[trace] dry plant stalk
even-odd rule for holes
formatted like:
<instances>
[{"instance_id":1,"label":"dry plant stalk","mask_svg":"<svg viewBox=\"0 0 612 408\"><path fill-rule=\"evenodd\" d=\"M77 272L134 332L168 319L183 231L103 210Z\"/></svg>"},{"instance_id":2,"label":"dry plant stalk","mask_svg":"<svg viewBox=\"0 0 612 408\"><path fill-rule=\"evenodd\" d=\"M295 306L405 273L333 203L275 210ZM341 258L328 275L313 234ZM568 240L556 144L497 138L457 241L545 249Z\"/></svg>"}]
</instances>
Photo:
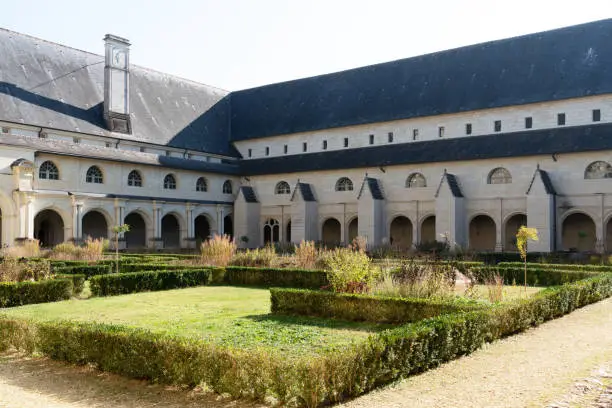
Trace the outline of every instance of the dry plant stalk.
<instances>
[{"instance_id":1,"label":"dry plant stalk","mask_svg":"<svg viewBox=\"0 0 612 408\"><path fill-rule=\"evenodd\" d=\"M487 292L489 301L493 303L497 303L503 301L504 278L499 274L497 273L492 276L486 279L485 280L485 284L487 288Z\"/></svg>"},{"instance_id":2,"label":"dry plant stalk","mask_svg":"<svg viewBox=\"0 0 612 408\"><path fill-rule=\"evenodd\" d=\"M39 241L37 240L27 240L22 243L18 245L11 247L6 248L3 252L4 256L16 258L33 258L40 257L41 253Z\"/></svg>"},{"instance_id":3,"label":"dry plant stalk","mask_svg":"<svg viewBox=\"0 0 612 408\"><path fill-rule=\"evenodd\" d=\"M315 245L314 241L308 241L302 240L299 245L295 246L295 256L296 262L298 267L304 269L314 269L317 262L318 252Z\"/></svg>"},{"instance_id":4,"label":"dry plant stalk","mask_svg":"<svg viewBox=\"0 0 612 408\"><path fill-rule=\"evenodd\" d=\"M212 238L206 241L201 244L201 260L204 264L222 267L228 266L236 252L237 247L235 241L231 239L228 235L215 235Z\"/></svg>"}]
</instances>

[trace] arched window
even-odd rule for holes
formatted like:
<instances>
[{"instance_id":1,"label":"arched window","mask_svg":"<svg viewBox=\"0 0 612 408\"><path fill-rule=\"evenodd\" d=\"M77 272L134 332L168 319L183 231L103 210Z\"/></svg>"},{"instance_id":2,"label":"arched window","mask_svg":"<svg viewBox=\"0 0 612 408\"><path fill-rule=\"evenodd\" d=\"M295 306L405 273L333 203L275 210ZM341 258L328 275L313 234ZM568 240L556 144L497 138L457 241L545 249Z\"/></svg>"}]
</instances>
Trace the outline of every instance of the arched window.
<instances>
[{"instance_id":1,"label":"arched window","mask_svg":"<svg viewBox=\"0 0 612 408\"><path fill-rule=\"evenodd\" d=\"M59 171L56 165L51 161L46 161L41 164L39 171L39 179L55 180L59 180Z\"/></svg>"},{"instance_id":2,"label":"arched window","mask_svg":"<svg viewBox=\"0 0 612 408\"><path fill-rule=\"evenodd\" d=\"M232 194L233 190L231 181L230 180L226 180L223 185L222 190L223 193L226 194Z\"/></svg>"},{"instance_id":3,"label":"arched window","mask_svg":"<svg viewBox=\"0 0 612 408\"><path fill-rule=\"evenodd\" d=\"M103 182L103 174L99 167L95 166L91 166L87 171L86 176L86 182L89 183L102 184Z\"/></svg>"},{"instance_id":4,"label":"arched window","mask_svg":"<svg viewBox=\"0 0 612 408\"><path fill-rule=\"evenodd\" d=\"M507 169L500 167L501 168L496 168L491 171L489 175L487 180L488 184L507 184L512 183L512 177L510 173Z\"/></svg>"},{"instance_id":5,"label":"arched window","mask_svg":"<svg viewBox=\"0 0 612 408\"><path fill-rule=\"evenodd\" d=\"M132 170L128 175L128 186L138 187L142 187L142 178L140 173L136 170Z\"/></svg>"},{"instance_id":6,"label":"arched window","mask_svg":"<svg viewBox=\"0 0 612 408\"><path fill-rule=\"evenodd\" d=\"M264 244L279 242L280 240L280 224L278 220L274 219L268 219L264 226Z\"/></svg>"},{"instance_id":7,"label":"arched window","mask_svg":"<svg viewBox=\"0 0 612 408\"><path fill-rule=\"evenodd\" d=\"M602 161L597 161L590 164L586 169L584 179L597 179L612 178L612 166L608 162Z\"/></svg>"},{"instance_id":8,"label":"arched window","mask_svg":"<svg viewBox=\"0 0 612 408\"><path fill-rule=\"evenodd\" d=\"M353 183L350 179L346 177L342 177L336 182L335 189L337 191L353 191Z\"/></svg>"},{"instance_id":9,"label":"arched window","mask_svg":"<svg viewBox=\"0 0 612 408\"><path fill-rule=\"evenodd\" d=\"M174 176L175 175L169 174L165 176L164 181L164 189L168 189L175 190L176 188L176 180Z\"/></svg>"},{"instance_id":10,"label":"arched window","mask_svg":"<svg viewBox=\"0 0 612 408\"><path fill-rule=\"evenodd\" d=\"M291 190L291 189L288 183L284 181L281 181L276 184L275 190L275 194L280 195L286 194L290 194Z\"/></svg>"},{"instance_id":11,"label":"arched window","mask_svg":"<svg viewBox=\"0 0 612 408\"><path fill-rule=\"evenodd\" d=\"M416 188L425 187L427 186L426 179L421 173L414 173L410 175L409 175L406 181L405 186L407 188Z\"/></svg>"},{"instance_id":12,"label":"arched window","mask_svg":"<svg viewBox=\"0 0 612 408\"><path fill-rule=\"evenodd\" d=\"M196 186L196 191L201 192L207 192L208 189L207 182L206 178L202 177L201 177L197 179Z\"/></svg>"}]
</instances>

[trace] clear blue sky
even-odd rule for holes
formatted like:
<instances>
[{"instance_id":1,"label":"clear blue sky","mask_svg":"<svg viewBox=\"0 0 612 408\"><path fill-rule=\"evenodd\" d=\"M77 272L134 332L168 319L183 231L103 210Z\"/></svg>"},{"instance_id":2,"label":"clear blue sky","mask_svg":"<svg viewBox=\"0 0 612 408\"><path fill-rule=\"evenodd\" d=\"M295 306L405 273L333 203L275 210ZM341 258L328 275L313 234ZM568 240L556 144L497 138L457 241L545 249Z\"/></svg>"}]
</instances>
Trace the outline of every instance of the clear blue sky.
<instances>
[{"instance_id":1,"label":"clear blue sky","mask_svg":"<svg viewBox=\"0 0 612 408\"><path fill-rule=\"evenodd\" d=\"M498 1L455 0L442 1L332 0L101 0L0 0L0 26L95 53L103 53L103 34L111 33L128 38L132 43L132 63L230 90L234 90L372 64L460 46L612 17L612 3L608 0L553 1L523 0Z\"/></svg>"}]
</instances>

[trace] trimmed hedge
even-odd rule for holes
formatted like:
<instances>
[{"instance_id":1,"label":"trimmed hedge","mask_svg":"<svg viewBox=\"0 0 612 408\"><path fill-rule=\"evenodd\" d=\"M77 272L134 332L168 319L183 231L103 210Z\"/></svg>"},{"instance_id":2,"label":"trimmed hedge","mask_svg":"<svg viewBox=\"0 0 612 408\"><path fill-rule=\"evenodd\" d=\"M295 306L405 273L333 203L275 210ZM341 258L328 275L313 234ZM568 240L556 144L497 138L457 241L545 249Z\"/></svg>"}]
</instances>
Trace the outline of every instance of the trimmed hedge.
<instances>
[{"instance_id":1,"label":"trimmed hedge","mask_svg":"<svg viewBox=\"0 0 612 408\"><path fill-rule=\"evenodd\" d=\"M219 394L226 393L234 397L263 400L267 397L276 398L280 405L318 406L327 405L360 395L376 387L434 367L459 356L471 353L485 343L526 329L612 295L612 274L606 274L542 291L531 297L487 309L443 315L387 330L339 350L329 350L315 357L310 355L288 358L275 350L263 349L245 350L121 326L74 322L43 322L0 316L0 351L12 346L30 352L39 352L53 358L80 364L95 364L99 369L138 378L146 378L162 383L194 386L203 383Z\"/></svg>"},{"instance_id":2,"label":"trimmed hedge","mask_svg":"<svg viewBox=\"0 0 612 408\"><path fill-rule=\"evenodd\" d=\"M196 269L194 270L162 271L150 271L102 275L93 276L90 280L90 286L92 295L97 296L103 296L124 294L147 291L153 291L166 290L197 286L208 285L211 280L211 273L210 269Z\"/></svg>"},{"instance_id":3,"label":"trimmed hedge","mask_svg":"<svg viewBox=\"0 0 612 408\"><path fill-rule=\"evenodd\" d=\"M598 275L598 272L580 271L567 271L532 267L527 269L527 285L534 286L555 286L580 280ZM504 278L504 283L508 285L513 284L524 285L524 268L516 267L501 267L491 267L471 268L470 270L478 282L483 282L487 278L492 276L497 273Z\"/></svg>"},{"instance_id":4,"label":"trimmed hedge","mask_svg":"<svg viewBox=\"0 0 612 408\"><path fill-rule=\"evenodd\" d=\"M224 283L230 285L242 285L268 287L286 287L316 289L329 285L326 272L313 270L260 268L229 266L224 268L223 278L217 276L214 280L215 283Z\"/></svg>"},{"instance_id":5,"label":"trimmed hedge","mask_svg":"<svg viewBox=\"0 0 612 408\"><path fill-rule=\"evenodd\" d=\"M113 272L112 266L107 265L78 265L74 266L59 266L53 268L53 272L59 275L71 275L73 274L84 275L88 280L91 276L108 274Z\"/></svg>"},{"instance_id":6,"label":"trimmed hedge","mask_svg":"<svg viewBox=\"0 0 612 408\"><path fill-rule=\"evenodd\" d=\"M569 271L579 271L602 272L612 272L612 265L601 265L579 264L557 264L535 263L527 263L527 268L529 269L533 268L544 269L551 269ZM498 264L498 266L503 267L511 267L515 268L519 267L523 268L525 263L519 262L503 262Z\"/></svg>"},{"instance_id":7,"label":"trimmed hedge","mask_svg":"<svg viewBox=\"0 0 612 408\"><path fill-rule=\"evenodd\" d=\"M271 313L276 314L291 314L340 319L354 321L365 321L377 323L402 323L413 322L443 314L454 313L461 311L481 309L486 306L477 302L432 300L415 298L397 298L356 294L337 293L320 291L289 289L271 288Z\"/></svg>"},{"instance_id":8,"label":"trimmed hedge","mask_svg":"<svg viewBox=\"0 0 612 408\"><path fill-rule=\"evenodd\" d=\"M73 292L73 283L72 279L50 279L36 282L20 282L14 283L4 282L0 282L0 307L11 307L29 304L52 302L69 299Z\"/></svg>"},{"instance_id":9,"label":"trimmed hedge","mask_svg":"<svg viewBox=\"0 0 612 408\"><path fill-rule=\"evenodd\" d=\"M173 270L180 270L201 269L204 267L200 265L186 265L176 264L154 263L141 263L120 263L119 268L119 273L126 273L146 271L162 270L166 271Z\"/></svg>"},{"instance_id":10,"label":"trimmed hedge","mask_svg":"<svg viewBox=\"0 0 612 408\"><path fill-rule=\"evenodd\" d=\"M73 296L77 296L83 292L86 276L82 274L65 274L63 275L56 275L55 278L58 279L68 279L72 280L73 286Z\"/></svg>"}]
</instances>

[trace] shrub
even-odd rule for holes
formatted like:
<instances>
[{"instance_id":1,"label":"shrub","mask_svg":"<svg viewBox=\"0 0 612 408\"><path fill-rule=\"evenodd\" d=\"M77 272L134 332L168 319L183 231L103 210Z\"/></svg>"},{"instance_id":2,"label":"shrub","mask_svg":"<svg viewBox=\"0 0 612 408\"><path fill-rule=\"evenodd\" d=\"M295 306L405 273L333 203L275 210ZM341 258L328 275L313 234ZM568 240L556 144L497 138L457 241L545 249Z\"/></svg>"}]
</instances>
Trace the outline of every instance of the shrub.
<instances>
[{"instance_id":1,"label":"shrub","mask_svg":"<svg viewBox=\"0 0 612 408\"><path fill-rule=\"evenodd\" d=\"M268 245L263 248L254 249L236 253L229 264L233 266L254 267L271 267L276 259L277 257L276 251L273 246Z\"/></svg>"},{"instance_id":2,"label":"shrub","mask_svg":"<svg viewBox=\"0 0 612 408\"><path fill-rule=\"evenodd\" d=\"M612 272L612 266L608 265L596 265L574 264L559 264L537 263L527 263L527 269L543 269L552 270L575 271L603 272ZM515 262L502 262L497 265L499 267L508 267L515 268L523 266L523 263Z\"/></svg>"},{"instance_id":3,"label":"shrub","mask_svg":"<svg viewBox=\"0 0 612 408\"><path fill-rule=\"evenodd\" d=\"M214 283L222 283L230 285L242 285L268 287L274 286L283 287L303 288L318 289L329 284L326 272L322 271L291 269L257 268L241 267L227 267L212 273L216 276L212 279Z\"/></svg>"},{"instance_id":4,"label":"shrub","mask_svg":"<svg viewBox=\"0 0 612 408\"><path fill-rule=\"evenodd\" d=\"M354 251L358 251L365 252L367 249L367 238L362 236L356 236L352 241L350 246Z\"/></svg>"},{"instance_id":5,"label":"shrub","mask_svg":"<svg viewBox=\"0 0 612 408\"><path fill-rule=\"evenodd\" d=\"M329 267L328 278L331 288L336 292L345 292L354 293L367 291L375 281L377 276L378 270L372 266L370 258L362 251L356 251L346 248L338 248L330 252L327 262Z\"/></svg>"},{"instance_id":6,"label":"shrub","mask_svg":"<svg viewBox=\"0 0 612 408\"><path fill-rule=\"evenodd\" d=\"M302 240L299 245L295 245L295 259L298 267L304 269L314 269L317 261L318 251L313 241L308 241Z\"/></svg>"},{"instance_id":7,"label":"shrub","mask_svg":"<svg viewBox=\"0 0 612 408\"><path fill-rule=\"evenodd\" d=\"M146 271L165 270L165 271L172 270L206 269L207 268L200 265L186 265L178 264L156 263L121 263L120 266L120 273L125 273Z\"/></svg>"},{"instance_id":8,"label":"shrub","mask_svg":"<svg viewBox=\"0 0 612 408\"><path fill-rule=\"evenodd\" d=\"M3 251L3 255L7 257L20 258L36 258L40 257L40 245L38 240L29 239L21 242L18 245L6 248Z\"/></svg>"},{"instance_id":9,"label":"shrub","mask_svg":"<svg viewBox=\"0 0 612 408\"><path fill-rule=\"evenodd\" d=\"M201 244L201 261L205 264L224 267L228 265L236 252L236 243L227 235L220 236L215 234L212 238L206 241Z\"/></svg>"},{"instance_id":10,"label":"shrub","mask_svg":"<svg viewBox=\"0 0 612 408\"><path fill-rule=\"evenodd\" d=\"M488 298L491 303L495 303L502 302L503 298L504 278L497 273L492 276L485 279L485 284L487 288L487 292Z\"/></svg>"},{"instance_id":11,"label":"shrub","mask_svg":"<svg viewBox=\"0 0 612 408\"><path fill-rule=\"evenodd\" d=\"M73 292L73 284L71 279L49 279L44 281L32 282L0 283L0 307L11 307L29 304L51 302L68 299L70 298Z\"/></svg>"},{"instance_id":12,"label":"shrub","mask_svg":"<svg viewBox=\"0 0 612 408\"><path fill-rule=\"evenodd\" d=\"M598 272L580 271L568 271L536 268L531 267L527 269L527 284L531 286L556 286L595 276ZM482 283L487 279L497 274L503 278L505 284L509 285L512 284L524 285L524 269L521 267L477 267L471 269L472 276L479 282Z\"/></svg>"},{"instance_id":13,"label":"shrub","mask_svg":"<svg viewBox=\"0 0 612 408\"><path fill-rule=\"evenodd\" d=\"M112 273L112 268L110 265L106 265L84 265L62 266L54 267L53 270L54 273L62 275L70 275L77 274L85 276L88 280L92 276L98 275L102 275Z\"/></svg>"},{"instance_id":14,"label":"shrub","mask_svg":"<svg viewBox=\"0 0 612 408\"><path fill-rule=\"evenodd\" d=\"M160 271L150 271L102 275L93 276L90 280L91 293L96 296L103 296L124 294L147 291L156 291L206 285L210 283L211 279L211 273L210 269L192 269L188 270Z\"/></svg>"},{"instance_id":15,"label":"shrub","mask_svg":"<svg viewBox=\"0 0 612 408\"><path fill-rule=\"evenodd\" d=\"M54 277L57 279L68 279L72 281L73 285L73 290L72 295L77 296L81 294L84 288L85 280L86 280L86 276L82 274L59 274Z\"/></svg>"},{"instance_id":16,"label":"shrub","mask_svg":"<svg viewBox=\"0 0 612 408\"><path fill-rule=\"evenodd\" d=\"M49 252L48 257L53 259L62 260L77 260L94 261L103 259L104 255L104 251L108 248L108 240L87 238L81 247L71 242L66 242L58 244Z\"/></svg>"},{"instance_id":17,"label":"shrub","mask_svg":"<svg viewBox=\"0 0 612 408\"><path fill-rule=\"evenodd\" d=\"M413 322L442 314L483 308L485 306L474 301L466 301L461 299L449 300L430 300L414 298L398 298L356 294L336 293L320 291L271 288L271 312L277 314L292 314L357 321L364 321L378 323L400 323Z\"/></svg>"},{"instance_id":18,"label":"shrub","mask_svg":"<svg viewBox=\"0 0 612 408\"><path fill-rule=\"evenodd\" d=\"M0 264L0 282L11 282L38 281L48 279L51 275L51 271L50 262L43 260L36 260L18 259L10 257L5 257Z\"/></svg>"},{"instance_id":19,"label":"shrub","mask_svg":"<svg viewBox=\"0 0 612 408\"><path fill-rule=\"evenodd\" d=\"M374 292L378 294L392 296L425 298L454 296L455 274L455 270L454 265L450 263L422 262L402 262L400 266L394 270L385 274L384 279L375 286Z\"/></svg>"}]
</instances>

